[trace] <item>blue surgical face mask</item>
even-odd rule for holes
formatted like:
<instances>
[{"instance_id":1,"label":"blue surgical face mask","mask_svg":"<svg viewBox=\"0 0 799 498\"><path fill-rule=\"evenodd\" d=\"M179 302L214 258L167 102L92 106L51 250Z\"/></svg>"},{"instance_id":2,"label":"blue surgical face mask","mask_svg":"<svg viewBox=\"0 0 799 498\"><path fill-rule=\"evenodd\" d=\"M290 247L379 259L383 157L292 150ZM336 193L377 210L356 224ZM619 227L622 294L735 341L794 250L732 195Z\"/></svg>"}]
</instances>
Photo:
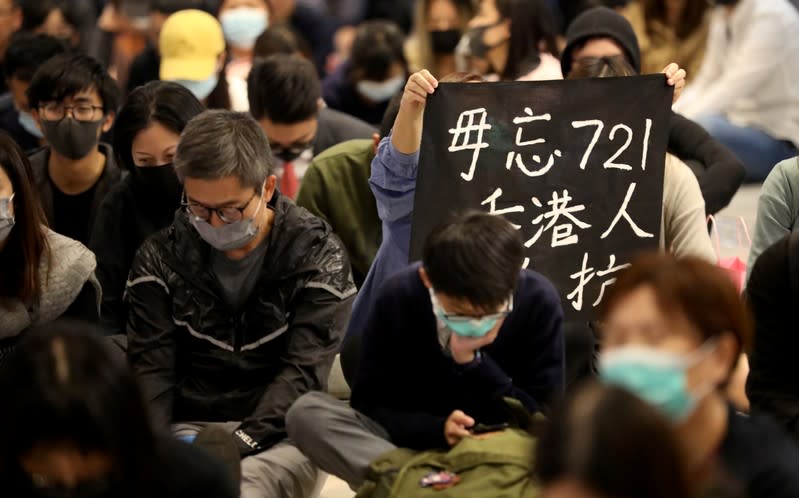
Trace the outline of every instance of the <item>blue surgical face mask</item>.
<instances>
[{"instance_id":1,"label":"blue surgical face mask","mask_svg":"<svg viewBox=\"0 0 799 498\"><path fill-rule=\"evenodd\" d=\"M356 86L357 91L362 95L373 102L382 103L388 101L404 87L405 79L401 75L381 82L366 80L359 81Z\"/></svg>"},{"instance_id":2,"label":"blue surgical face mask","mask_svg":"<svg viewBox=\"0 0 799 498\"><path fill-rule=\"evenodd\" d=\"M686 355L664 352L654 348L639 346L627 346L604 353L600 356L599 375L602 382L620 386L627 389L657 408L674 422L682 421L692 414L700 400L712 390L712 386L705 387L699 392L690 392L687 386L687 370L703 360L715 347L715 341L709 341L694 353Z\"/></svg>"},{"instance_id":3,"label":"blue surgical face mask","mask_svg":"<svg viewBox=\"0 0 799 498\"><path fill-rule=\"evenodd\" d=\"M220 20L225 38L229 43L237 47L245 49L250 49L254 47L256 39L268 28L268 14L266 10L246 7L240 7L226 11L220 16Z\"/></svg>"},{"instance_id":4,"label":"blue surgical face mask","mask_svg":"<svg viewBox=\"0 0 799 498\"><path fill-rule=\"evenodd\" d=\"M19 111L18 122L26 132L38 139L42 139L44 135L33 117L29 112Z\"/></svg>"},{"instance_id":5,"label":"blue surgical face mask","mask_svg":"<svg viewBox=\"0 0 799 498\"><path fill-rule=\"evenodd\" d=\"M259 197L258 201L259 205L251 218L246 218L217 227L212 226L209 222L188 213L190 221L199 234L201 238L215 249L224 252L239 249L245 246L254 239L260 228L254 224L263 203L263 199Z\"/></svg>"},{"instance_id":6,"label":"blue surgical face mask","mask_svg":"<svg viewBox=\"0 0 799 498\"><path fill-rule=\"evenodd\" d=\"M8 198L4 198L0 199L0 243L4 242L8 237L15 223L15 218L10 212L10 207L13 201L14 196L13 194Z\"/></svg>"},{"instance_id":7,"label":"blue surgical face mask","mask_svg":"<svg viewBox=\"0 0 799 498\"><path fill-rule=\"evenodd\" d=\"M218 84L219 78L215 72L208 79L199 81L189 80L174 80L174 82L183 86L189 90L198 100L203 101L211 94Z\"/></svg>"},{"instance_id":8,"label":"blue surgical face mask","mask_svg":"<svg viewBox=\"0 0 799 498\"><path fill-rule=\"evenodd\" d=\"M457 335L462 337L477 338L483 337L495 328L500 319L505 318L513 309L512 295L507 304L507 309L502 312L488 315L478 318L448 315L441 305L437 298L433 289L429 289L434 313L437 318L451 331Z\"/></svg>"}]
</instances>

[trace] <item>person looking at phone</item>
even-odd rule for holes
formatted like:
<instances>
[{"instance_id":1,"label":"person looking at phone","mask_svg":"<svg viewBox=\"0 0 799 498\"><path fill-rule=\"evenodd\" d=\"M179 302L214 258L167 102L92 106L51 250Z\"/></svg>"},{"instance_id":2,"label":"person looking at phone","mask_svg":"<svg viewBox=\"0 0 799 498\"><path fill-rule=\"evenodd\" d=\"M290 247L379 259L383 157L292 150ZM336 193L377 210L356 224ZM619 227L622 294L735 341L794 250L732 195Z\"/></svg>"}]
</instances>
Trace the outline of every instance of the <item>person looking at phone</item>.
<instances>
[{"instance_id":1,"label":"person looking at phone","mask_svg":"<svg viewBox=\"0 0 799 498\"><path fill-rule=\"evenodd\" d=\"M385 281L379 291L364 328L361 354L349 404L318 392L310 392L297 400L287 414L287 434L317 467L346 481L354 490L364 482L370 461L397 447L425 450L451 447L487 426L498 427L511 419L504 397L518 401L530 413L542 411L564 386L564 347L561 326L563 315L560 298L552 284L535 271L523 270L524 248L518 231L503 218L471 212L432 232L426 241L421 263L414 264Z\"/></svg>"}]
</instances>

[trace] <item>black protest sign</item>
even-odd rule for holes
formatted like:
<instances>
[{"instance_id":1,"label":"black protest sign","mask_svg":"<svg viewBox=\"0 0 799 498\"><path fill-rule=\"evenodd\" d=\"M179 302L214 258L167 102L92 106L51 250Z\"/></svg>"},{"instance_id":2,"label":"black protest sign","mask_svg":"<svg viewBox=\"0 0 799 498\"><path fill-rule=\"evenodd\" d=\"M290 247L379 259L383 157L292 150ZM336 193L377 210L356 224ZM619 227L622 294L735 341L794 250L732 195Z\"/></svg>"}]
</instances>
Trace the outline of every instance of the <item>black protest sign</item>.
<instances>
[{"instance_id":1,"label":"black protest sign","mask_svg":"<svg viewBox=\"0 0 799 498\"><path fill-rule=\"evenodd\" d=\"M510 82L475 84L441 84L427 102L416 190L411 245L411 260L421 260L423 243L429 233L456 213L476 209L505 217L519 229L528 252L525 265L547 276L561 292L564 310L568 319L591 319L607 287L638 252L659 246L665 160L672 93L662 74L652 76L537 82Z\"/></svg>"}]
</instances>

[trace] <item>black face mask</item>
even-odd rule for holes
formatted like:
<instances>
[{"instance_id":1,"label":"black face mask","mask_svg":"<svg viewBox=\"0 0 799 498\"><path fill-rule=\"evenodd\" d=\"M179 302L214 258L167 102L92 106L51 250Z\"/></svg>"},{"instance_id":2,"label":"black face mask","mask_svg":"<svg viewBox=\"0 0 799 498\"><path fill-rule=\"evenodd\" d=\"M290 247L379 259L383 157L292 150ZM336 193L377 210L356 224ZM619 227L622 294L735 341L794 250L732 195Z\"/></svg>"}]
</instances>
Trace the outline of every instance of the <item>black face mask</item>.
<instances>
[{"instance_id":1,"label":"black face mask","mask_svg":"<svg viewBox=\"0 0 799 498\"><path fill-rule=\"evenodd\" d=\"M294 161L304 153L304 152L312 147L312 143L308 143L306 144L301 144L286 148L278 146L272 147L272 152L273 156L286 163Z\"/></svg>"},{"instance_id":2,"label":"black face mask","mask_svg":"<svg viewBox=\"0 0 799 498\"><path fill-rule=\"evenodd\" d=\"M475 58L484 59L486 58L488 51L501 45L507 42L508 40L503 41L491 46L487 45L484 40L485 32L491 28L500 25L504 21L500 21L494 24L473 28L469 29L465 35L469 41L469 45L470 55Z\"/></svg>"},{"instance_id":3,"label":"black face mask","mask_svg":"<svg viewBox=\"0 0 799 498\"><path fill-rule=\"evenodd\" d=\"M461 38L461 32L458 30L446 30L444 31L430 31L431 43L433 53L442 55L453 54Z\"/></svg>"},{"instance_id":4,"label":"black face mask","mask_svg":"<svg viewBox=\"0 0 799 498\"><path fill-rule=\"evenodd\" d=\"M160 211L165 210L171 214L179 205L183 187L177 176L172 163L148 167L136 167L135 172L135 178L136 182L141 189L147 196L147 204L151 204L156 210Z\"/></svg>"},{"instance_id":5,"label":"black face mask","mask_svg":"<svg viewBox=\"0 0 799 498\"><path fill-rule=\"evenodd\" d=\"M104 119L93 121L78 121L71 117L66 117L57 121L42 120L43 133L48 142L57 153L69 159L76 160L84 158L98 146L98 135Z\"/></svg>"}]
</instances>

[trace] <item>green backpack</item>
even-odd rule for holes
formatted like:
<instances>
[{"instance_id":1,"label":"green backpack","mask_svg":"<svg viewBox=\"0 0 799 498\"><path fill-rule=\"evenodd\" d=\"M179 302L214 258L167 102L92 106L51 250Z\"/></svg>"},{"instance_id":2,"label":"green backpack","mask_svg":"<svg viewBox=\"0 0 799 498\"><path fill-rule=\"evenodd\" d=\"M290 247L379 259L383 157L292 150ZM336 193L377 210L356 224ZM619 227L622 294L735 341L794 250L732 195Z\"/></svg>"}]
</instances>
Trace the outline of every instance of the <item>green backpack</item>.
<instances>
[{"instance_id":1,"label":"green backpack","mask_svg":"<svg viewBox=\"0 0 799 498\"><path fill-rule=\"evenodd\" d=\"M536 498L539 494L537 487L530 477L530 472L536 440L526 431L519 429L506 429L498 433L465 439L448 451L432 451L416 452L405 449L396 449L380 457L371 464L366 482L358 491L356 498L449 498L472 497L511 498ZM422 480L428 476L442 471L456 474L461 480L453 486L442 490L422 486Z\"/></svg>"}]
</instances>

